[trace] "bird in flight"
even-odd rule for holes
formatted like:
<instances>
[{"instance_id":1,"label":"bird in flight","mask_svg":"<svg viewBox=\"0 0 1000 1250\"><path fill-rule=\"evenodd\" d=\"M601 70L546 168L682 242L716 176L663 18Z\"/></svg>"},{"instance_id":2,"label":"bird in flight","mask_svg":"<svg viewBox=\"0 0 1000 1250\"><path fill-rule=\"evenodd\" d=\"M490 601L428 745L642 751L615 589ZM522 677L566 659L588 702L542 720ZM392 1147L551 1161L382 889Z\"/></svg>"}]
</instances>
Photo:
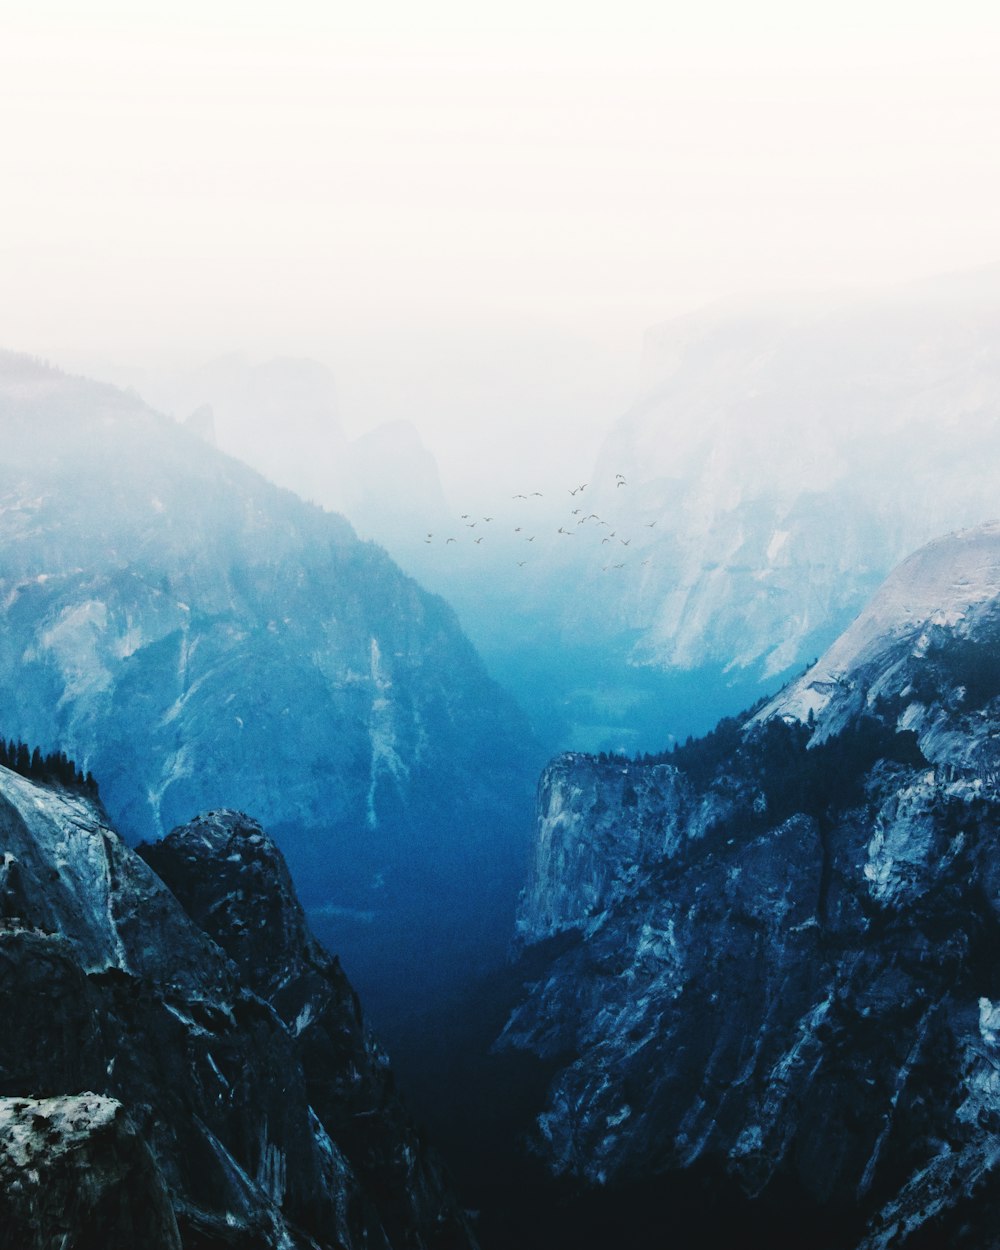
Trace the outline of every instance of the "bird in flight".
<instances>
[{"instance_id":1,"label":"bird in flight","mask_svg":"<svg viewBox=\"0 0 1000 1250\"><path fill-rule=\"evenodd\" d=\"M470 514L461 514L461 515L460 519L467 520L468 520Z\"/></svg>"},{"instance_id":2,"label":"bird in flight","mask_svg":"<svg viewBox=\"0 0 1000 1250\"><path fill-rule=\"evenodd\" d=\"M523 567L526 563L526 561L520 561L516 563L518 563L518 567Z\"/></svg>"},{"instance_id":3,"label":"bird in flight","mask_svg":"<svg viewBox=\"0 0 1000 1250\"><path fill-rule=\"evenodd\" d=\"M630 544L631 540L632 539L620 539L619 541L624 545L628 546Z\"/></svg>"},{"instance_id":4,"label":"bird in flight","mask_svg":"<svg viewBox=\"0 0 1000 1250\"><path fill-rule=\"evenodd\" d=\"M602 544L610 542L612 540L608 537L604 537L602 540Z\"/></svg>"},{"instance_id":5,"label":"bird in flight","mask_svg":"<svg viewBox=\"0 0 1000 1250\"><path fill-rule=\"evenodd\" d=\"M517 533L521 532L523 527L517 526L519 527L515 527L514 532Z\"/></svg>"},{"instance_id":6,"label":"bird in flight","mask_svg":"<svg viewBox=\"0 0 1000 1250\"><path fill-rule=\"evenodd\" d=\"M446 546L447 544L448 543L453 543L457 541L454 537L449 537L446 541Z\"/></svg>"},{"instance_id":7,"label":"bird in flight","mask_svg":"<svg viewBox=\"0 0 1000 1250\"><path fill-rule=\"evenodd\" d=\"M467 527L472 528L476 526L477 522L473 521L474 522L467 522Z\"/></svg>"},{"instance_id":8,"label":"bird in flight","mask_svg":"<svg viewBox=\"0 0 1000 1250\"><path fill-rule=\"evenodd\" d=\"M478 544L482 542L483 540L483 536L480 536L473 541L477 544Z\"/></svg>"},{"instance_id":9,"label":"bird in flight","mask_svg":"<svg viewBox=\"0 0 1000 1250\"><path fill-rule=\"evenodd\" d=\"M560 526L557 533L563 534L568 536L572 536L570 531L565 530Z\"/></svg>"},{"instance_id":10,"label":"bird in flight","mask_svg":"<svg viewBox=\"0 0 1000 1250\"><path fill-rule=\"evenodd\" d=\"M656 519L654 521L647 523L645 523L647 527L651 528L655 526L657 523Z\"/></svg>"},{"instance_id":11,"label":"bird in flight","mask_svg":"<svg viewBox=\"0 0 1000 1250\"><path fill-rule=\"evenodd\" d=\"M534 541L535 537L536 536L532 536L527 538L524 540L529 542Z\"/></svg>"},{"instance_id":12,"label":"bird in flight","mask_svg":"<svg viewBox=\"0 0 1000 1250\"><path fill-rule=\"evenodd\" d=\"M528 496L524 494L516 494L511 498L516 499L527 499Z\"/></svg>"},{"instance_id":13,"label":"bird in flight","mask_svg":"<svg viewBox=\"0 0 1000 1250\"><path fill-rule=\"evenodd\" d=\"M583 510L579 508L576 508L572 510L571 514L573 515L577 515Z\"/></svg>"},{"instance_id":14,"label":"bird in flight","mask_svg":"<svg viewBox=\"0 0 1000 1250\"><path fill-rule=\"evenodd\" d=\"M536 491L531 493L531 497L542 497L543 492L537 491Z\"/></svg>"},{"instance_id":15,"label":"bird in flight","mask_svg":"<svg viewBox=\"0 0 1000 1250\"><path fill-rule=\"evenodd\" d=\"M487 522L488 522L492 521L493 517L486 516L482 519Z\"/></svg>"}]
</instances>

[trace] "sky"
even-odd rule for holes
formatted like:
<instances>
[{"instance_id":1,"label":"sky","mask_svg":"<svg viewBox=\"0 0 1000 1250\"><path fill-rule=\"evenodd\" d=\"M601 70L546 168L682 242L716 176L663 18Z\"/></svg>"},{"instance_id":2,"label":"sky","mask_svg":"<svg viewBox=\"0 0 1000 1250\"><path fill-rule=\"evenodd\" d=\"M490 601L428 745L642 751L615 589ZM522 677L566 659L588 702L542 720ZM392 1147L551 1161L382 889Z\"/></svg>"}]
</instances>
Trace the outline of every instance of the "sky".
<instances>
[{"instance_id":1,"label":"sky","mask_svg":"<svg viewBox=\"0 0 1000 1250\"><path fill-rule=\"evenodd\" d=\"M392 3L62 2L0 0L0 285L0 345L61 358L160 366L235 351L313 355L336 369L349 429L406 415L439 440L496 421L577 429L586 446L631 397L643 329L706 304L770 291L862 288L999 261L1000 10L989 4L842 0L837 4L746 2L578 4L565 0Z\"/></svg>"}]
</instances>

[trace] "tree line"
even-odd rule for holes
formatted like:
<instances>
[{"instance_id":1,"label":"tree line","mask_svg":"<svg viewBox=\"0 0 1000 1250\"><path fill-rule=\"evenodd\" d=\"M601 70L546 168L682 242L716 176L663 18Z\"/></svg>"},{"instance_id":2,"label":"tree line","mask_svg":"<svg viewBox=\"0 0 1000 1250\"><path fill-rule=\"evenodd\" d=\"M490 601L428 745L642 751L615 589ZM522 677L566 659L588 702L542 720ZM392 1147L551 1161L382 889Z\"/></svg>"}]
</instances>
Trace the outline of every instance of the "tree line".
<instances>
[{"instance_id":1,"label":"tree line","mask_svg":"<svg viewBox=\"0 0 1000 1250\"><path fill-rule=\"evenodd\" d=\"M39 747L30 748L26 743L12 739L5 741L0 737L0 765L9 769L29 779L57 784L65 788L75 790L92 797L98 797L98 786L91 772L84 773L63 751L53 752L43 755Z\"/></svg>"}]
</instances>

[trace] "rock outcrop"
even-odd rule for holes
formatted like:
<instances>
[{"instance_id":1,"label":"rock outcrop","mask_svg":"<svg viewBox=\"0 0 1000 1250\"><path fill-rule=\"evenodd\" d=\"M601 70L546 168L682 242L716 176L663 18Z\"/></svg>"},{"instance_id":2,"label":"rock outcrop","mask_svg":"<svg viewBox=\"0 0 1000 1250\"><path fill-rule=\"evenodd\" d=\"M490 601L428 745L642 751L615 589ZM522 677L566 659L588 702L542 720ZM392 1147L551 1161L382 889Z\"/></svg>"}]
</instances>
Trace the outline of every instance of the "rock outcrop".
<instances>
[{"instance_id":1,"label":"rock outcrop","mask_svg":"<svg viewBox=\"0 0 1000 1250\"><path fill-rule=\"evenodd\" d=\"M356 996L336 964L310 936L280 857L258 826L234 814L204 819L170 845L198 836L204 841L196 864L203 900L215 888L217 905L193 920L153 870L117 836L98 807L80 794L43 787L0 768L0 1049L0 1097L6 1098L5 1170L26 1170L20 1190L5 1187L12 1227L30 1229L40 1248L67 1232L67 1246L146 1244L189 1250L382 1250L407 1244L424 1248L473 1245L473 1240L433 1160L396 1098L388 1063L364 1028ZM92 1176L60 1217L58 1194L73 1186L75 1170ZM233 836L209 838L208 833L226 827Z\"/></svg>"},{"instance_id":2,"label":"rock outcrop","mask_svg":"<svg viewBox=\"0 0 1000 1250\"><path fill-rule=\"evenodd\" d=\"M120 1103L106 1097L86 1094L44 1099L0 1098L0 1240L13 1250L50 1250L55 1245L71 1250L101 1247L106 1250L182 1250L182 1244L163 1178Z\"/></svg>"}]
</instances>

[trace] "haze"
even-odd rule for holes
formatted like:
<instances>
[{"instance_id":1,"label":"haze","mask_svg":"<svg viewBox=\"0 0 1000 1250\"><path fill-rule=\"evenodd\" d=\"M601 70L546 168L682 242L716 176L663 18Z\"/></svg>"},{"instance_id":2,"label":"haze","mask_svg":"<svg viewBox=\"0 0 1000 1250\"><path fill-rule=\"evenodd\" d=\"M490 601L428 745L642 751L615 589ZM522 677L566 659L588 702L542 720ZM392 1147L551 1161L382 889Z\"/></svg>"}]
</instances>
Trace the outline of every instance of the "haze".
<instances>
[{"instance_id":1,"label":"haze","mask_svg":"<svg viewBox=\"0 0 1000 1250\"><path fill-rule=\"evenodd\" d=\"M119 377L232 352L311 355L334 368L349 432L402 416L418 424L453 482L476 460L502 461L519 434L586 470L601 430L631 400L643 329L703 304L766 291L874 286L996 261L1000 187L994 140L1000 128L996 9L987 5L844 4L823 8L768 1L749 6L715 0L702 6L509 4L476 10L454 4L119 4L98 0L83 14L72 4L8 5L0 61L4 130L1 344Z\"/></svg>"}]
</instances>

